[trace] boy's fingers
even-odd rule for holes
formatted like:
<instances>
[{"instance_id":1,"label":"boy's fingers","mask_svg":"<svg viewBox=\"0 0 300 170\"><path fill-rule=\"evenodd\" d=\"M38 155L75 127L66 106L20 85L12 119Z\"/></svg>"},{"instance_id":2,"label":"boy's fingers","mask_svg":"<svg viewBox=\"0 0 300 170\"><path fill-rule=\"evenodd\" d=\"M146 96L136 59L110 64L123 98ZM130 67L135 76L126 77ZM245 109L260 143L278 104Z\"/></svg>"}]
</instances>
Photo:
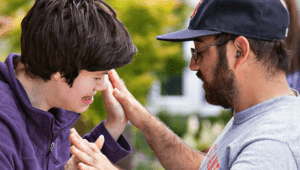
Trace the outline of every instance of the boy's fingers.
<instances>
[{"instance_id":1,"label":"boy's fingers","mask_svg":"<svg viewBox=\"0 0 300 170\"><path fill-rule=\"evenodd\" d=\"M93 161L90 156L86 154L87 153L81 151L81 150L74 146L72 146L70 150L70 152L78 158L81 162L91 165L93 162Z\"/></svg>"},{"instance_id":2,"label":"boy's fingers","mask_svg":"<svg viewBox=\"0 0 300 170\"><path fill-rule=\"evenodd\" d=\"M92 151L98 153L99 153L101 148L103 147L101 146L100 150L98 147L95 143L91 143L85 139L82 139L74 128L72 128L71 131L70 135L70 139L71 143L75 145L76 147L85 152L89 155L93 154L92 153ZM103 140L104 142L104 139Z\"/></svg>"},{"instance_id":3,"label":"boy's fingers","mask_svg":"<svg viewBox=\"0 0 300 170\"><path fill-rule=\"evenodd\" d=\"M100 135L96 141L95 142L95 143L99 150L102 149L103 145L105 140L103 135Z\"/></svg>"},{"instance_id":4,"label":"boy's fingers","mask_svg":"<svg viewBox=\"0 0 300 170\"><path fill-rule=\"evenodd\" d=\"M82 170L97 170L96 168L89 166L83 163L79 163L78 166L79 169ZM103 169L98 169L98 170L102 170Z\"/></svg>"},{"instance_id":5,"label":"boy's fingers","mask_svg":"<svg viewBox=\"0 0 300 170\"><path fill-rule=\"evenodd\" d=\"M80 135L78 133L75 128L72 128L70 131L70 135L73 134L77 137L75 138L82 139Z\"/></svg>"},{"instance_id":6,"label":"boy's fingers","mask_svg":"<svg viewBox=\"0 0 300 170\"><path fill-rule=\"evenodd\" d=\"M103 93L112 91L113 88L111 83L108 77L106 75L105 80L105 81L107 88L106 89L101 92Z\"/></svg>"},{"instance_id":7,"label":"boy's fingers","mask_svg":"<svg viewBox=\"0 0 300 170\"><path fill-rule=\"evenodd\" d=\"M73 133L72 135L71 133L70 138L70 140L73 145L79 150L85 153L90 156L93 156L95 153L94 149L92 148L90 144L87 140L82 140L84 139L78 140ZM97 150L96 150L98 154L101 151Z\"/></svg>"}]
</instances>

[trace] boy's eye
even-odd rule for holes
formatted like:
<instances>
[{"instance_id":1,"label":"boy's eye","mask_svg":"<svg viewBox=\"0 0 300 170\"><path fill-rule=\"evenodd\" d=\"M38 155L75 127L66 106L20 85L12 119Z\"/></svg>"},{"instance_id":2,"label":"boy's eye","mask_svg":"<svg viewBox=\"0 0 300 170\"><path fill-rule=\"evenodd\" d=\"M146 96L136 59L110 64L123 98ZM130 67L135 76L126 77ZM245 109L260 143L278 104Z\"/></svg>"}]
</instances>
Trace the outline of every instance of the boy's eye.
<instances>
[{"instance_id":1,"label":"boy's eye","mask_svg":"<svg viewBox=\"0 0 300 170\"><path fill-rule=\"evenodd\" d=\"M101 77L96 77L95 80L101 80Z\"/></svg>"}]
</instances>

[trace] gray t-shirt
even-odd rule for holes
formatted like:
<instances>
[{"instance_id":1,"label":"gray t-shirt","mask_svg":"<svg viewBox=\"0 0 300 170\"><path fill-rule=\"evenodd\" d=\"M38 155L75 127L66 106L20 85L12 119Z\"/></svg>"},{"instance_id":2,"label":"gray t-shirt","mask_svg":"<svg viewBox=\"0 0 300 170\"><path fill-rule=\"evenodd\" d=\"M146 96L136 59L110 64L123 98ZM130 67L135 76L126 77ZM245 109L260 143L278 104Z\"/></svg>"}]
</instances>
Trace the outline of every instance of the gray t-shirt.
<instances>
[{"instance_id":1,"label":"gray t-shirt","mask_svg":"<svg viewBox=\"0 0 300 170\"><path fill-rule=\"evenodd\" d=\"M267 101L254 106L238 113L228 122L222 133L215 142L201 165L200 170L254 170L300 170L300 97L282 96Z\"/></svg>"}]
</instances>

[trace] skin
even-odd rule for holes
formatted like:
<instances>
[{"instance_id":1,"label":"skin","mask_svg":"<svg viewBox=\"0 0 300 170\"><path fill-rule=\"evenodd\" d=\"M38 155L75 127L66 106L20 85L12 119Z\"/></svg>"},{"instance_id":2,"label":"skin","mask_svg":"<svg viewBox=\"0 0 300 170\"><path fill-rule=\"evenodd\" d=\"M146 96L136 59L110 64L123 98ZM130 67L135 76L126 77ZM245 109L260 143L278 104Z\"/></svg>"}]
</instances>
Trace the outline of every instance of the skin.
<instances>
[{"instance_id":1,"label":"skin","mask_svg":"<svg viewBox=\"0 0 300 170\"><path fill-rule=\"evenodd\" d=\"M70 159L67 163L65 167L65 169L75 170L79 169L80 170L103 170L108 169L113 170L117 170L118 168L112 165L110 162L100 151L104 143L104 138L102 135L97 139L95 143L91 143L84 139L82 139L75 129L71 129L70 134L70 140L73 145L70 149L70 150L73 155L73 159Z\"/></svg>"},{"instance_id":2,"label":"skin","mask_svg":"<svg viewBox=\"0 0 300 170\"><path fill-rule=\"evenodd\" d=\"M222 49L218 54L216 58L213 59L216 61L209 61L208 65L213 65L206 69L198 70L196 76L203 81L203 88L205 91L205 96L207 101L211 104L217 105L221 106L225 108L232 108L232 107L238 98L239 91L238 91L236 78L232 71L229 67L226 55L226 51ZM209 54L209 47L200 51L199 52L196 48L195 52L197 52L198 59L196 64L194 60L190 60L197 66L197 64L201 65L206 63L202 62L205 55ZM211 74L209 78L211 79L207 81L207 77L203 77L209 68ZM199 43L203 42L201 38L195 43ZM211 63L214 62L214 64Z\"/></svg>"},{"instance_id":3,"label":"skin","mask_svg":"<svg viewBox=\"0 0 300 170\"><path fill-rule=\"evenodd\" d=\"M183 169L198 170L206 154L196 151L188 146L175 134L157 118L150 113L135 99L127 89L124 83L119 77L116 72L113 70L109 72L109 78L114 89L113 94L122 106L125 112L126 116L131 122L135 126L142 132L152 150L165 169ZM280 71L279 70L275 76L270 77L262 64L256 61L255 56L250 49L248 40L244 37L240 35L236 40L228 42L226 46L226 56L228 63L227 73L222 73L226 76L235 78L235 87L238 92L230 98L223 98L230 101L226 103L231 103L230 107L235 109L236 114L241 111L265 101L280 96L287 95L294 95L290 89L286 81L285 73ZM205 80L204 86L212 86L216 80L217 61L219 56L215 46L213 46L205 50L203 54L204 57L196 63L191 59L190 68L193 71L201 72L201 79ZM195 48L199 48L214 43L214 36L205 36L207 37L202 37L195 41ZM236 55L238 50L241 54L238 58ZM97 162L105 161L99 157ZM232 76L228 76L228 71L232 72Z\"/></svg>"},{"instance_id":4,"label":"skin","mask_svg":"<svg viewBox=\"0 0 300 170\"><path fill-rule=\"evenodd\" d=\"M106 83L105 78L107 75L108 71L89 72L85 70L82 70L74 81L72 88L67 84L65 78L62 78L62 75L58 72L52 75L50 80L46 82L38 78L34 79L29 78L23 73L17 74L17 77L23 86L25 90L28 95L33 107L46 111L53 107L61 108L78 113L82 113L88 109L89 105L85 104L82 100L87 97L92 97L98 91L104 91L106 88Z\"/></svg>"}]
</instances>

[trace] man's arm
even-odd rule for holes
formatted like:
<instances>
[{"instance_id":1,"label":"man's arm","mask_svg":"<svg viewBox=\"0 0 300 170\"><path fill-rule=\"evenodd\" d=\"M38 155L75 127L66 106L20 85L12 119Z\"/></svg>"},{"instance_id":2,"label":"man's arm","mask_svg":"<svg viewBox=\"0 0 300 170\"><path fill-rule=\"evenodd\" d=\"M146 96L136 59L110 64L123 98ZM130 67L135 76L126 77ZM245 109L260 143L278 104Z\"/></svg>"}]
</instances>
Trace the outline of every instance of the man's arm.
<instances>
[{"instance_id":1,"label":"man's arm","mask_svg":"<svg viewBox=\"0 0 300 170\"><path fill-rule=\"evenodd\" d=\"M144 135L149 145L158 159L159 159L162 165L167 169L183 169L198 170L204 158L205 154L197 151L188 146L172 131L163 123L156 117L153 116L148 112L150 116L148 123L145 123L143 128L140 129Z\"/></svg>"},{"instance_id":2,"label":"man's arm","mask_svg":"<svg viewBox=\"0 0 300 170\"><path fill-rule=\"evenodd\" d=\"M126 116L131 122L135 126L143 133L149 145L154 152L154 153L166 170L167 169L183 169L198 170L204 158L204 154L197 151L193 149L188 146L173 132L157 118L152 115L133 97L117 74L115 70L109 71L109 77L111 81L114 88L114 94L116 98L122 105L125 111Z\"/></svg>"}]
</instances>

